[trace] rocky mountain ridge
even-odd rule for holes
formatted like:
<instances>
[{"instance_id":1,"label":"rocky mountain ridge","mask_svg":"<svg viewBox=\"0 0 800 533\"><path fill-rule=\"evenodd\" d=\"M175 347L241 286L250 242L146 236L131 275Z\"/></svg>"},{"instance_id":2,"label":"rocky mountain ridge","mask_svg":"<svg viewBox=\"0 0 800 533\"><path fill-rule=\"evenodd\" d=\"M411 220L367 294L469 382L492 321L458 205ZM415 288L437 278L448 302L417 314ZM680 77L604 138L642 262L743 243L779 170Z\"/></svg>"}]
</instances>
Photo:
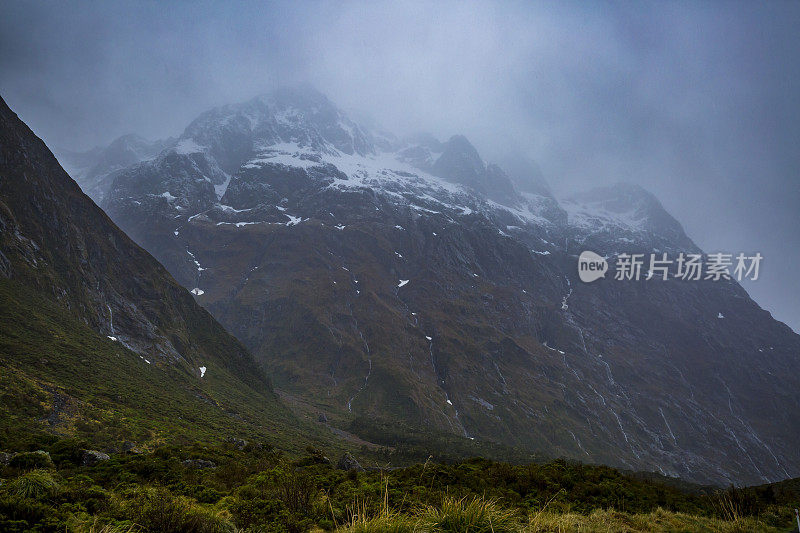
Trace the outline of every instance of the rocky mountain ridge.
<instances>
[{"instance_id":1,"label":"rocky mountain ridge","mask_svg":"<svg viewBox=\"0 0 800 533\"><path fill-rule=\"evenodd\" d=\"M272 391L270 382L244 346L225 331L153 257L130 240L78 187L43 143L0 99L0 322L0 359L4 392L3 443L37 432L54 432L72 436L82 431L111 440L134 436L142 442L161 439L167 434L197 434L214 427L265 435L268 428L292 419ZM195 416L205 419L204 428L191 427Z\"/></svg>"},{"instance_id":2,"label":"rocky mountain ridge","mask_svg":"<svg viewBox=\"0 0 800 533\"><path fill-rule=\"evenodd\" d=\"M605 279L585 285L576 278L577 254L588 248L613 260L620 253L700 251L651 193L625 183L556 201L534 167L516 164L510 178L500 167L483 162L475 148L461 135L444 142L426 137L400 140L361 129L318 92L282 90L238 105L224 106L200 115L174 144L152 159L126 167L115 176L101 204L117 224L157 258L275 376L276 386L313 404L338 426L372 434L381 423L527 447L536 451L716 483L751 483L799 475L797 372L800 368L800 337L759 307L736 282L620 281Z\"/></svg>"}]
</instances>

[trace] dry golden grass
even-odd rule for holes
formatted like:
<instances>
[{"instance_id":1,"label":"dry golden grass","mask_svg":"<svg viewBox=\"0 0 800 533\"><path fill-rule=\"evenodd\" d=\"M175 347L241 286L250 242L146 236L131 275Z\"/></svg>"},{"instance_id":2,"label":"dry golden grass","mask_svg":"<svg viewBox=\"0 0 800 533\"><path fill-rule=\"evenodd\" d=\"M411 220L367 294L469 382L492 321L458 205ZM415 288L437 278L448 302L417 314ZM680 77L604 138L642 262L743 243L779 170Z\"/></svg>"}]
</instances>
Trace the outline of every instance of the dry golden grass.
<instances>
[{"instance_id":1,"label":"dry golden grass","mask_svg":"<svg viewBox=\"0 0 800 533\"><path fill-rule=\"evenodd\" d=\"M658 509L648 514L631 514L610 510L596 510L590 514L544 512L532 517L527 525L520 530L526 533L622 533L645 532L710 532L733 533L760 532L776 532L781 530L767 526L754 518L738 518L731 520L723 520L667 511Z\"/></svg>"},{"instance_id":2,"label":"dry golden grass","mask_svg":"<svg viewBox=\"0 0 800 533\"><path fill-rule=\"evenodd\" d=\"M453 500L444 502L441 508L427 508L416 514L398 514L385 508L377 515L368 517L363 506L360 512L353 513L349 522L336 531L352 533L431 533L447 531L468 533L479 531L512 531L520 533L631 533L648 532L693 533L698 532L731 533L778 532L782 530L767 525L754 518L717 519L658 509L647 514L632 514L611 510L597 510L587 515L567 512L563 513L545 510L529 517L526 522L513 522L513 513L499 509L493 501L479 502L480 498L473 500Z\"/></svg>"}]
</instances>

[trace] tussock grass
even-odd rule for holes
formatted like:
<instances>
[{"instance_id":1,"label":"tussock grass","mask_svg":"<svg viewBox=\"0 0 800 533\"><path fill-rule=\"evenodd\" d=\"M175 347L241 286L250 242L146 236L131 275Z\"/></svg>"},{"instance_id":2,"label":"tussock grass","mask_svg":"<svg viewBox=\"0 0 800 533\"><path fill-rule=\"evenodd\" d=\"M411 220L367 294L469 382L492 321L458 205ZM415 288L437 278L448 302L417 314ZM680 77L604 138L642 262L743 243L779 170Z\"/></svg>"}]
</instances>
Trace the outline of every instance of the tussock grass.
<instances>
[{"instance_id":1,"label":"tussock grass","mask_svg":"<svg viewBox=\"0 0 800 533\"><path fill-rule=\"evenodd\" d=\"M544 512L533 517L521 531L525 533L623 533L646 532L710 532L733 533L758 532L776 532L781 530L766 525L755 518L750 517L731 520L704 517L658 509L650 513L632 514L611 510L596 510L589 514Z\"/></svg>"},{"instance_id":2,"label":"tussock grass","mask_svg":"<svg viewBox=\"0 0 800 533\"><path fill-rule=\"evenodd\" d=\"M371 516L366 512L366 506L363 506L359 511L353 514L345 525L338 529L337 531L349 533L424 533L428 531L419 519L391 511L383 511L379 514Z\"/></svg>"},{"instance_id":3,"label":"tussock grass","mask_svg":"<svg viewBox=\"0 0 800 533\"><path fill-rule=\"evenodd\" d=\"M50 473L44 470L34 470L20 476L11 483L8 489L9 493L20 498L29 498L37 500L43 500L56 496L60 490L60 486Z\"/></svg>"},{"instance_id":4,"label":"tussock grass","mask_svg":"<svg viewBox=\"0 0 800 533\"><path fill-rule=\"evenodd\" d=\"M73 521L67 529L69 531L73 533L136 533L142 530L134 525L125 525L103 524L96 516L95 518L83 521Z\"/></svg>"},{"instance_id":5,"label":"tussock grass","mask_svg":"<svg viewBox=\"0 0 800 533\"><path fill-rule=\"evenodd\" d=\"M448 532L492 533L511 533L519 531L519 519L515 512L501 507L493 500L488 500L478 497L456 499L450 496L445 496L441 504L435 507L429 506L420 513L420 518L429 530Z\"/></svg>"},{"instance_id":6,"label":"tussock grass","mask_svg":"<svg viewBox=\"0 0 800 533\"><path fill-rule=\"evenodd\" d=\"M494 501L478 497L457 499L447 496L440 505L423 508L412 514L402 514L383 508L377 515L369 516L365 505L360 505L348 523L336 530L341 533L433 533L442 532L475 533L633 533L656 532L672 533L687 532L741 533L758 532L778 532L782 530L769 526L753 517L713 518L668 511L660 508L648 513L633 514L612 510L596 510L588 514L544 510L523 520L515 513L500 506Z\"/></svg>"},{"instance_id":7,"label":"tussock grass","mask_svg":"<svg viewBox=\"0 0 800 533\"><path fill-rule=\"evenodd\" d=\"M378 511L371 514L366 501L361 500L356 502L348 508L349 517L347 523L336 530L348 533L425 533L429 530L419 518L400 513L390 508L388 501L388 479L381 477L381 488L382 500Z\"/></svg>"}]
</instances>

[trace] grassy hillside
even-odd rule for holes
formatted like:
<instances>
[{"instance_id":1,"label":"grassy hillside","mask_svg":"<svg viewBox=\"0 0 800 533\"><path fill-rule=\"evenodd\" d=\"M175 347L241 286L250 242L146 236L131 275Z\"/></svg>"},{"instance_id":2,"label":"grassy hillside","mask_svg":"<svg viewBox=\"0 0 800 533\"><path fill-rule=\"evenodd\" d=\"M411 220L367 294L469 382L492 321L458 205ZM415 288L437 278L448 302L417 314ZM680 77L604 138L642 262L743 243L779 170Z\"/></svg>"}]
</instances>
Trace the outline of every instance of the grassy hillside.
<instances>
[{"instance_id":1,"label":"grassy hillside","mask_svg":"<svg viewBox=\"0 0 800 533\"><path fill-rule=\"evenodd\" d=\"M271 393L244 386L223 367L209 365L202 379L176 366L159 366L94 331L58 306L13 280L0 281L0 451L22 452L0 468L0 531L304 531L319 530L364 531L782 531L791 526L792 509L800 499L800 484L796 481L722 492L652 476L625 474L613 468L542 459L511 448L397 427L369 419L357 419L349 429L369 435L374 444L362 443L359 458L366 464L412 464L403 468L363 472L337 470L332 464L345 447L356 450L357 444L307 420L311 413L288 414ZM111 459L90 467L80 466L84 449L110 451ZM471 454L500 457L525 465L515 465L482 459L457 460ZM52 462L29 452L47 450Z\"/></svg>"},{"instance_id":2,"label":"grassy hillside","mask_svg":"<svg viewBox=\"0 0 800 533\"><path fill-rule=\"evenodd\" d=\"M301 448L310 440L308 430L300 432L297 421L283 408L271 391L247 386L222 366L209 362L202 378L184 371L182 367L147 360L119 343L98 334L58 306L16 282L0 279L0 392L0 448L14 450L32 443L46 442L60 435L87 438L97 447L113 448L128 440L144 448L168 440L174 442L194 440L220 441L230 437L264 441L286 450Z\"/></svg>"}]
</instances>

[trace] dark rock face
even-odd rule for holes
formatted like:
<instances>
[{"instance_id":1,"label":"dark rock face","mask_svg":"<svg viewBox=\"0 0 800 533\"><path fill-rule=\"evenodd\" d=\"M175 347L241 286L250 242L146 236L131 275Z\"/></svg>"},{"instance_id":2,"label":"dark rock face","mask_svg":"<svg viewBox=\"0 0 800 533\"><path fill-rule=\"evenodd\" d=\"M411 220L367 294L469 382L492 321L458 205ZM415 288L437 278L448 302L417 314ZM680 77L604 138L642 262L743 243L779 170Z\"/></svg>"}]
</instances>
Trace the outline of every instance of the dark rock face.
<instances>
[{"instance_id":1,"label":"dark rock face","mask_svg":"<svg viewBox=\"0 0 800 533\"><path fill-rule=\"evenodd\" d=\"M0 225L3 229L0 239L0 251L8 263L7 277L19 281L53 295L74 315L79 317L97 331L111 337L143 356L196 368L208 361L217 359L225 367L241 367L242 374L266 387L266 383L243 347L227 334L153 258L134 244L80 190L64 171L44 144L0 100ZM210 350L208 332L227 344L226 355L221 357L219 347ZM191 181L189 174L180 174L186 181Z\"/></svg>"},{"instance_id":2,"label":"dark rock face","mask_svg":"<svg viewBox=\"0 0 800 533\"><path fill-rule=\"evenodd\" d=\"M485 165L476 150L463 135L455 135L444 145L442 153L433 166L432 173L455 183L460 183L497 202L508 205L515 205L517 198L517 194L508 176L496 165Z\"/></svg>"},{"instance_id":3,"label":"dark rock face","mask_svg":"<svg viewBox=\"0 0 800 533\"><path fill-rule=\"evenodd\" d=\"M337 468L341 470L350 471L355 471L362 472L365 470L354 457L348 452L348 453L343 454L337 463Z\"/></svg>"},{"instance_id":4,"label":"dark rock face","mask_svg":"<svg viewBox=\"0 0 800 533\"><path fill-rule=\"evenodd\" d=\"M81 461L81 465L90 467L102 462L110 460L110 456L108 454L94 450L86 450L83 454Z\"/></svg>"},{"instance_id":5,"label":"dark rock face","mask_svg":"<svg viewBox=\"0 0 800 533\"><path fill-rule=\"evenodd\" d=\"M116 184L105 205L114 219L168 268L229 331L238 337L273 374L276 384L326 412L334 425L349 421L380 421L524 447L543 453L674 475L698 482L751 483L800 475L800 451L795 445L800 429L800 337L763 310L735 282L615 281L611 278L584 285L578 278L576 255L587 248L611 259L620 253L699 251L674 218L646 190L621 184L558 201L544 188L517 177L521 193L497 167L486 165L464 137L439 144L426 138L370 145L371 134L339 124L342 114L305 107L306 99L271 96L208 113L180 139L232 177L217 203L208 195L193 199L192 186L172 173L154 164L138 180L149 185L131 195L128 183ZM225 149L228 124L238 123L234 150ZM147 199L166 192L177 198L174 203Z\"/></svg>"}]
</instances>

